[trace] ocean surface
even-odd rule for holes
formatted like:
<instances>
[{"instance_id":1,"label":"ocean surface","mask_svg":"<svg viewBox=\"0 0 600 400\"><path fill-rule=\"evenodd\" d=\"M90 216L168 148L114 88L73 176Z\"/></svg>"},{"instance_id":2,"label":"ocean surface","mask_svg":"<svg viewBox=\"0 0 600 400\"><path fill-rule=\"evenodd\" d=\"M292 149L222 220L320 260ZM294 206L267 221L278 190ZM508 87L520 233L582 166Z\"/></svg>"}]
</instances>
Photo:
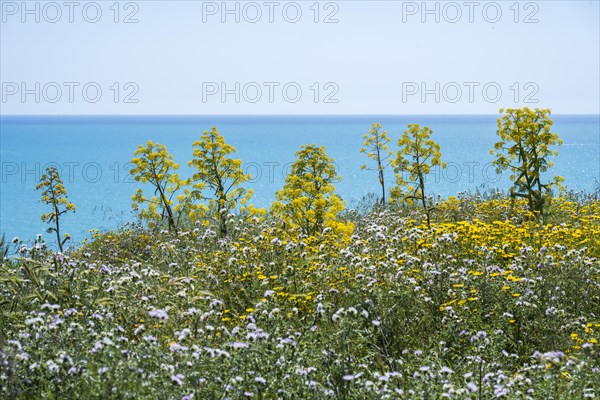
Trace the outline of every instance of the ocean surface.
<instances>
[{"instance_id":1,"label":"ocean surface","mask_svg":"<svg viewBox=\"0 0 600 400\"><path fill-rule=\"evenodd\" d=\"M16 236L28 241L42 233L50 244L54 238L45 232L47 225L39 219L46 210L35 187L47 164L58 166L70 198L77 206L76 214L69 213L63 217L63 232L69 232L76 242L88 237L90 229L109 230L136 219L131 212L131 196L140 185L129 176L130 161L137 146L150 140L165 144L181 167L180 176L189 176L192 171L187 165L192 156L192 142L198 139L202 132L216 126L225 139L234 146L246 172L254 176L248 184L255 192L252 204L268 208L281 186L297 151L302 144L322 144L335 163L342 180L337 186L337 191L346 201L349 207L356 206L367 193L380 193L375 171L361 170L361 164L370 162L359 151L362 145L362 135L369 131L372 122L380 122L395 143L410 122L427 125L433 129L433 138L441 145L442 159L449 165L445 171L435 170L428 179L428 189L431 194L446 196L468 190L505 189L509 186L508 173L498 176L490 163L492 159L489 151L497 140L496 131L497 115L459 116L272 116L162 117L39 117L5 116L0 118L0 157L1 163L0 230L9 240ZM597 190L600 179L600 119L598 115L554 115L554 130L564 141L551 173L565 177L565 184L570 189L589 192ZM388 186L392 183L393 173L388 169Z\"/></svg>"}]
</instances>

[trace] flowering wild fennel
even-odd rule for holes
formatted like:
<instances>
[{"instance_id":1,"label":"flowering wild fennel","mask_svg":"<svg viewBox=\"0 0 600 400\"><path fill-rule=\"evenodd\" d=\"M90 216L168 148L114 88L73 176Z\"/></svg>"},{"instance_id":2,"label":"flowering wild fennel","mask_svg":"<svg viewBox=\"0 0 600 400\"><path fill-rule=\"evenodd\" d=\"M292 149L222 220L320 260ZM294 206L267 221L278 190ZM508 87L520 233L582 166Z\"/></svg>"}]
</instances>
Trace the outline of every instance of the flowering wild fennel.
<instances>
[{"instance_id":1,"label":"flowering wild fennel","mask_svg":"<svg viewBox=\"0 0 600 400\"><path fill-rule=\"evenodd\" d=\"M42 190L41 202L51 206L51 212L42 214L41 220L50 224L54 222L54 226L48 228L48 232L55 232L57 239L57 243L60 251L63 252L63 247L66 241L70 239L70 235L66 232L63 238L60 232L60 217L64 214L70 211L75 212L76 208L74 204L68 200L67 192L65 188L56 167L48 167L45 171L36 187L36 190Z\"/></svg>"},{"instance_id":2,"label":"flowering wild fennel","mask_svg":"<svg viewBox=\"0 0 600 400\"><path fill-rule=\"evenodd\" d=\"M558 155L558 151L549 149L554 145L561 145L562 141L557 134L550 131L553 122L549 117L551 113L551 109L530 109L526 107L521 109L501 109L499 113L505 113L497 122L498 127L497 134L500 138L490 153L497 156L493 162L498 173L509 168L511 174L510 178L513 184L510 192L511 196L526 198L531 212L539 218L544 217L544 208L547 196L553 186L562 188L563 177L554 176L550 182L542 183L542 173L546 172L553 164L549 157Z\"/></svg>"},{"instance_id":3,"label":"flowering wild fennel","mask_svg":"<svg viewBox=\"0 0 600 400\"><path fill-rule=\"evenodd\" d=\"M343 223L337 219L338 214L344 209L343 199L335 193L335 183L342 179L337 174L333 160L325 153L325 148L314 145L304 145L296 153L296 159L292 165L291 170L285 181L284 187L276 193L276 200L272 206L272 213L290 225L289 229L297 228L304 234L308 236L320 234L326 226L339 233L351 234L354 226L350 223Z\"/></svg>"},{"instance_id":4,"label":"flowering wild fennel","mask_svg":"<svg viewBox=\"0 0 600 400\"><path fill-rule=\"evenodd\" d=\"M199 140L193 143L193 158L188 165L195 167L197 171L193 176L194 190L198 197L209 200L209 207L203 207L196 217L212 217L218 224L221 237L227 236L227 218L229 213L237 208L238 204L243 205L252 197L253 191L244 189L241 185L252 177L248 174L244 174L241 168L242 160L229 157L236 151L234 147L226 142L214 126L210 131L205 131ZM205 187L210 194L206 195Z\"/></svg>"},{"instance_id":5,"label":"flowering wild fennel","mask_svg":"<svg viewBox=\"0 0 600 400\"><path fill-rule=\"evenodd\" d=\"M390 159L393 155L393 152L389 148L389 144L391 141L386 132L379 123L373 123L369 132L363 136L363 146L360 150L361 153L365 153L369 159L376 161L376 168L378 175L378 180L380 184L382 193L381 202L382 206L386 204L386 192L384 171L391 163ZM366 164L362 164L361 169L369 169Z\"/></svg>"},{"instance_id":6,"label":"flowering wild fennel","mask_svg":"<svg viewBox=\"0 0 600 400\"><path fill-rule=\"evenodd\" d=\"M130 172L136 181L149 184L154 190L153 195L150 199L145 195L143 189L138 189L132 197L132 207L135 211L139 210L141 205L147 204L147 208L141 209L138 215L139 219L146 220L152 227L166 218L169 230L176 230L182 214L191 212L194 198L188 187L190 183L189 179L182 180L176 172L179 168L178 164L174 162L173 157L162 144L148 141L146 145L139 145L131 161L135 166ZM174 198L178 201L176 206Z\"/></svg>"},{"instance_id":7,"label":"flowering wild fennel","mask_svg":"<svg viewBox=\"0 0 600 400\"><path fill-rule=\"evenodd\" d=\"M446 164L441 161L441 155L440 146L435 141L431 139L432 130L426 126L421 128L418 124L409 124L407 129L398 142L399 149L397 152L396 158L392 163L396 176L397 187L391 189L391 195L392 201L404 202L410 205L416 200L421 202L427 221L427 227L431 226L431 213L434 206L429 203L425 190L425 178L429 174L432 167L437 166L445 168ZM408 181L404 179L407 172L409 176ZM406 187L405 191L402 187Z\"/></svg>"}]
</instances>

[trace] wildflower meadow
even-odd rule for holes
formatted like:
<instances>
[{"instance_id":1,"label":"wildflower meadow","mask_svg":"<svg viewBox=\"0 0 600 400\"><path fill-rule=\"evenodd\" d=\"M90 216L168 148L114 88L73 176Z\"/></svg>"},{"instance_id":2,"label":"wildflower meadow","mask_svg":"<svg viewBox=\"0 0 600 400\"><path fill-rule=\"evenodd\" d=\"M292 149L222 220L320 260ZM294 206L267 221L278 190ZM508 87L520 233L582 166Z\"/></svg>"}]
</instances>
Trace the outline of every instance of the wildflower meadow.
<instances>
[{"instance_id":1,"label":"wildflower meadow","mask_svg":"<svg viewBox=\"0 0 600 400\"><path fill-rule=\"evenodd\" d=\"M377 123L364 138L365 171L380 181L383 196L366 196L362 208L349 209L334 188L339 179L325 148L310 144L299 149L290 173L270 210L252 206L252 190L233 149L215 128L193 143L194 176L179 177L178 165L163 145L150 142L135 150L133 176L141 185L132 199L140 219L108 232L93 231L90 239L78 247L69 246L69 236L58 226L61 218L77 218L76 205L68 201L68 187L53 170L45 176L43 200L52 210L41 218L52 224L60 250L39 236L32 244L18 238L2 241L0 275L0 398L197 399L569 399L600 398L600 194L566 192L559 177L547 176L560 139L551 130L550 110L505 110L498 121L499 143L490 143L498 170L510 170L513 187L508 191L462 193L443 199L428 191L426 177L433 165L443 167L443 152L430 128L410 125L403 136L385 132ZM385 182L385 169L395 170L396 182Z\"/></svg>"}]
</instances>

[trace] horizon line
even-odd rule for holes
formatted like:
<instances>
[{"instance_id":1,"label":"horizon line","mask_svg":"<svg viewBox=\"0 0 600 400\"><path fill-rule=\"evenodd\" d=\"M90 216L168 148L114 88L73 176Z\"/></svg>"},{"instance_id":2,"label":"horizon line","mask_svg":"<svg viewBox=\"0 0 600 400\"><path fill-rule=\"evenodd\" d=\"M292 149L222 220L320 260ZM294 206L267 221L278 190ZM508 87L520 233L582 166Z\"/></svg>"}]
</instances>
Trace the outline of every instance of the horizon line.
<instances>
[{"instance_id":1,"label":"horizon line","mask_svg":"<svg viewBox=\"0 0 600 400\"><path fill-rule=\"evenodd\" d=\"M383 114L0 114L0 118L29 117L370 117L374 116L379 117L393 117L416 116L493 116L500 115L500 113L475 113L471 114L465 113L441 113L423 114L419 113L397 114L390 114L387 113ZM600 116L600 113L563 113L551 114L557 116Z\"/></svg>"}]
</instances>

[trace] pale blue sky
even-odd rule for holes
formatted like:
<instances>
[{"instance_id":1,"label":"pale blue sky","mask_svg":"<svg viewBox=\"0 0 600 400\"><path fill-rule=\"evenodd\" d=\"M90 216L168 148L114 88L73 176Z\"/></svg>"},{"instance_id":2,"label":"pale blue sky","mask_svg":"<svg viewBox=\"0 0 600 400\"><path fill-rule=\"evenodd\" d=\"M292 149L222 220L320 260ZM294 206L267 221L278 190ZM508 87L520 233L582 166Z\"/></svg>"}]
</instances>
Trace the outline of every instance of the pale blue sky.
<instances>
[{"instance_id":1,"label":"pale blue sky","mask_svg":"<svg viewBox=\"0 0 600 400\"><path fill-rule=\"evenodd\" d=\"M222 2L170 1L120 2L119 23L115 23L114 1L98 2L102 13L97 23L85 22L84 15L93 21L96 7L83 0L73 11L74 23L69 22L69 8L57 1L62 15L55 24L57 10L43 2L27 2L29 9L38 7L40 21L35 23L36 14L23 13L22 2L2 1L0 79L2 83L1 114L441 114L497 113L500 107L551 107L556 114L600 112L599 1L584 1L490 2L426 2L428 10L439 9L439 23L435 14L423 14L423 1L353 1L319 2L319 23L315 23L315 1L285 2L239 2L239 24L231 13L224 24L221 19ZM235 82L240 82L238 103L234 92L221 99L221 83L235 92ZM36 92L35 82L39 82L40 103L35 103L35 92L21 97L23 85ZM137 90L137 103L124 103L124 96ZM122 23L124 18L133 11L137 23ZM120 83L118 103L114 103L115 82ZM63 82L73 82L73 102L69 102L69 86ZM88 101L83 97L82 86L89 82ZM292 24L297 7L303 12L298 22ZM255 23L250 22L256 15L257 5L263 16ZM322 23L329 13L338 23ZM102 94L94 104L95 88L100 87ZM55 103L49 102L57 96L57 85L63 94ZM298 86L303 94L293 103ZM237 2L228 1L227 6L233 10ZM432 90L423 99L422 88ZM287 83L287 99L282 91ZM263 94L257 99L257 86ZM271 9L274 21L268 22Z\"/></svg>"}]
</instances>

